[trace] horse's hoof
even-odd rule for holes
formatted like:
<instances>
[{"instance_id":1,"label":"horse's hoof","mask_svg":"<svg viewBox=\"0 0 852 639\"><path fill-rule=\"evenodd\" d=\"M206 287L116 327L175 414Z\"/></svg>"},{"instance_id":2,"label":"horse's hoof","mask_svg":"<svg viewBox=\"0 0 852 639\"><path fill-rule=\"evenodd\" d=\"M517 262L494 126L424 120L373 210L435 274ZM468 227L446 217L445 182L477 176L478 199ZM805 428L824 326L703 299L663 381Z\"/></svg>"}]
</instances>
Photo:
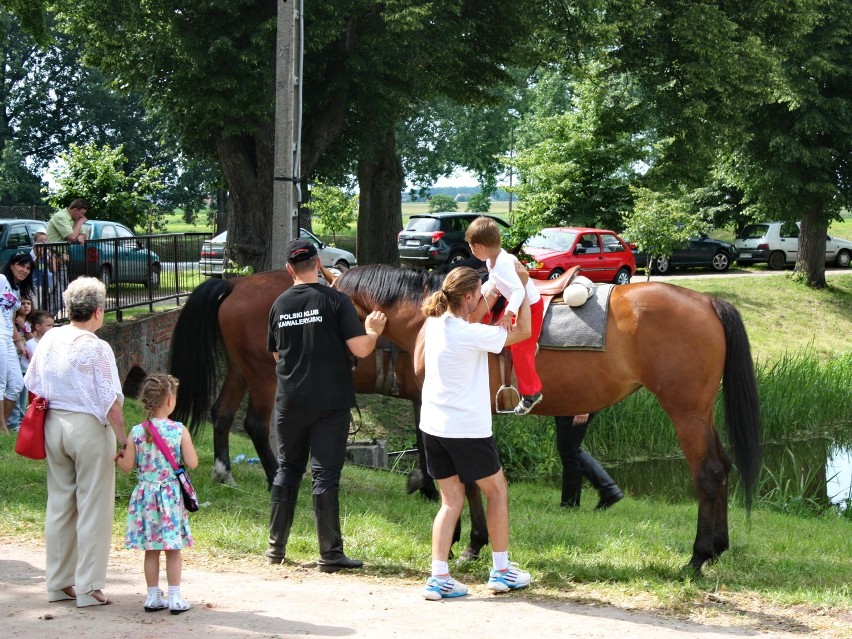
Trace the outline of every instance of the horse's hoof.
<instances>
[{"instance_id":1,"label":"horse's hoof","mask_svg":"<svg viewBox=\"0 0 852 639\"><path fill-rule=\"evenodd\" d=\"M416 468L409 472L407 478L407 494L411 494L418 490L422 490L424 485L424 475L422 469Z\"/></svg>"},{"instance_id":2,"label":"horse's hoof","mask_svg":"<svg viewBox=\"0 0 852 639\"><path fill-rule=\"evenodd\" d=\"M221 460L216 460L211 474L211 478L213 482L224 484L232 487L237 485L230 472Z\"/></svg>"},{"instance_id":3,"label":"horse's hoof","mask_svg":"<svg viewBox=\"0 0 852 639\"><path fill-rule=\"evenodd\" d=\"M480 557L479 552L469 548L462 552L460 559L462 561L477 561Z\"/></svg>"}]
</instances>

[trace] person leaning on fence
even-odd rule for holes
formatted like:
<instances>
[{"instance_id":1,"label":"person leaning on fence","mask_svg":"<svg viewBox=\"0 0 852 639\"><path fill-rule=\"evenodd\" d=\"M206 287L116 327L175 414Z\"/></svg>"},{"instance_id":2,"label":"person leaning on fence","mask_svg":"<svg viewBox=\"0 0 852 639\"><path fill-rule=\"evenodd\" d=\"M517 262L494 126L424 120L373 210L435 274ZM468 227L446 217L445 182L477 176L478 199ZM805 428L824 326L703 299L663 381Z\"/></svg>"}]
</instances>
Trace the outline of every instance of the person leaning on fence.
<instances>
[{"instance_id":1,"label":"person leaning on fence","mask_svg":"<svg viewBox=\"0 0 852 639\"><path fill-rule=\"evenodd\" d=\"M72 200L67 209L57 211L50 219L47 226L47 234L49 242L76 242L81 244L86 241L86 237L82 230L83 225L88 221L86 214L89 208L89 204L85 199L77 198ZM55 284L59 291L64 291L68 284L68 271L65 262L68 256L64 254L62 262L57 270Z\"/></svg>"},{"instance_id":2,"label":"person leaning on fence","mask_svg":"<svg viewBox=\"0 0 852 639\"><path fill-rule=\"evenodd\" d=\"M422 595L430 601L467 595L467 587L450 577L448 562L453 533L465 500L465 484L476 483L487 497L487 526L493 549L492 556L493 565L487 586L491 591L500 592L526 587L530 582L530 575L508 561L509 521L508 487L493 437L488 364L488 353L500 353L502 349L529 338L531 331L529 299L523 294L514 329L508 333L504 327L470 322L472 314L483 305L480 275L468 267L453 269L446 277L441 289L429 297L421 307L425 316L423 360L425 369L419 429L422 431L428 469L439 485L442 504L433 524L431 574Z\"/></svg>"},{"instance_id":3,"label":"person leaning on fence","mask_svg":"<svg viewBox=\"0 0 852 639\"><path fill-rule=\"evenodd\" d=\"M320 552L318 566L321 572L334 572L341 569L362 567L362 562L344 555L339 516L339 483L345 457L351 410L356 404L350 356L365 357L373 351L386 322L385 314L375 310L367 316L363 328L350 298L335 289L318 284L319 261L316 247L305 239L295 239L288 244L286 269L295 284L277 298L269 313L268 346L276 362L277 388L272 422L278 441L278 469L271 488L271 506L268 548L264 554L270 564L283 564L302 479L310 456L313 488L313 507Z\"/></svg>"}]
</instances>

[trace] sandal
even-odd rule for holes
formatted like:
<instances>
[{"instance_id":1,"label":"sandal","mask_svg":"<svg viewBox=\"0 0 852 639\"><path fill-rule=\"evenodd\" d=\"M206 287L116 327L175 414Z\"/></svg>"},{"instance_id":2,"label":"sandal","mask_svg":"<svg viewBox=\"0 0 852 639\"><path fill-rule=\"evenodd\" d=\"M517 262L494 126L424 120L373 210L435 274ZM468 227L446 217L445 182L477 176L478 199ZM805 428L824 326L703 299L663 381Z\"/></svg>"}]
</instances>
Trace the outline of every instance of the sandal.
<instances>
[{"instance_id":1,"label":"sandal","mask_svg":"<svg viewBox=\"0 0 852 639\"><path fill-rule=\"evenodd\" d=\"M49 591L48 594L49 598L49 602L56 602L63 601L72 600L76 599L76 594L73 586L69 586L57 591Z\"/></svg>"},{"instance_id":2,"label":"sandal","mask_svg":"<svg viewBox=\"0 0 852 639\"><path fill-rule=\"evenodd\" d=\"M190 609L191 607L190 603L181 596L179 595L176 596L170 595L168 606L171 614L175 615L180 614Z\"/></svg>"},{"instance_id":3,"label":"sandal","mask_svg":"<svg viewBox=\"0 0 852 639\"><path fill-rule=\"evenodd\" d=\"M162 610L168 608L169 606L168 602L163 597L163 592L158 589L156 597L149 596L144 605L144 610L147 612L152 612Z\"/></svg>"},{"instance_id":4,"label":"sandal","mask_svg":"<svg viewBox=\"0 0 852 639\"><path fill-rule=\"evenodd\" d=\"M112 603L112 600L107 597L101 590L96 590L85 594L77 594L76 600L78 608L101 605L107 605Z\"/></svg>"}]
</instances>

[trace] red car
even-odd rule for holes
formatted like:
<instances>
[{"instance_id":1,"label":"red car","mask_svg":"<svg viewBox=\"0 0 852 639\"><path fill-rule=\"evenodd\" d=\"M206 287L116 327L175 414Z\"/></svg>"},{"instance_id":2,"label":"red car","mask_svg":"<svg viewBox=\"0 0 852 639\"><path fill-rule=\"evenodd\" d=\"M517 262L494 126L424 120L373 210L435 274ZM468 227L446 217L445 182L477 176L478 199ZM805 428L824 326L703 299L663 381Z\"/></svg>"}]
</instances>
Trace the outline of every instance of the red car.
<instances>
[{"instance_id":1,"label":"red car","mask_svg":"<svg viewBox=\"0 0 852 639\"><path fill-rule=\"evenodd\" d=\"M595 282L622 284L628 284L636 269L635 258L628 244L612 231L592 228L564 227L556 227L543 229L524 244L523 251L535 260L526 264L531 277L539 279L554 279L571 267L580 265L580 274Z\"/></svg>"}]
</instances>

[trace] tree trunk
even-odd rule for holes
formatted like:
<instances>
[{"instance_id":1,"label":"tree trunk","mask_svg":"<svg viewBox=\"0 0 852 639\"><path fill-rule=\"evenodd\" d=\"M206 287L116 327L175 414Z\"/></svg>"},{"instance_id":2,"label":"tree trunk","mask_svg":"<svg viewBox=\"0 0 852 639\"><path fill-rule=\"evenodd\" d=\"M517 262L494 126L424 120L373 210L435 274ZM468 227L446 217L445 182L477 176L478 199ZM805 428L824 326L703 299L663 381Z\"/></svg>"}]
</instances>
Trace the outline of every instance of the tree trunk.
<instances>
[{"instance_id":1,"label":"tree trunk","mask_svg":"<svg viewBox=\"0 0 852 639\"><path fill-rule=\"evenodd\" d=\"M395 135L392 129L381 139L377 140L373 148L367 151L368 157L359 159L357 175L359 186L359 213L357 227L357 258L359 264L380 263L399 266L399 257L397 247L398 234L402 230L401 193L404 183L402 167L396 152Z\"/></svg>"},{"instance_id":2,"label":"tree trunk","mask_svg":"<svg viewBox=\"0 0 852 639\"><path fill-rule=\"evenodd\" d=\"M826 287L825 270L825 259L827 228L827 221L818 209L810 209L805 212L802 220L798 246L798 254L794 270L794 274L805 282L810 287L820 289Z\"/></svg>"},{"instance_id":3,"label":"tree trunk","mask_svg":"<svg viewBox=\"0 0 852 639\"><path fill-rule=\"evenodd\" d=\"M269 245L272 210L272 190L274 141L272 127L268 124L258 125L254 135L245 134L224 138L220 133L216 135L216 146L223 173L229 187L232 213L229 223L228 246L229 257L240 267L252 266L256 273L270 269L270 256Z\"/></svg>"}]
</instances>

